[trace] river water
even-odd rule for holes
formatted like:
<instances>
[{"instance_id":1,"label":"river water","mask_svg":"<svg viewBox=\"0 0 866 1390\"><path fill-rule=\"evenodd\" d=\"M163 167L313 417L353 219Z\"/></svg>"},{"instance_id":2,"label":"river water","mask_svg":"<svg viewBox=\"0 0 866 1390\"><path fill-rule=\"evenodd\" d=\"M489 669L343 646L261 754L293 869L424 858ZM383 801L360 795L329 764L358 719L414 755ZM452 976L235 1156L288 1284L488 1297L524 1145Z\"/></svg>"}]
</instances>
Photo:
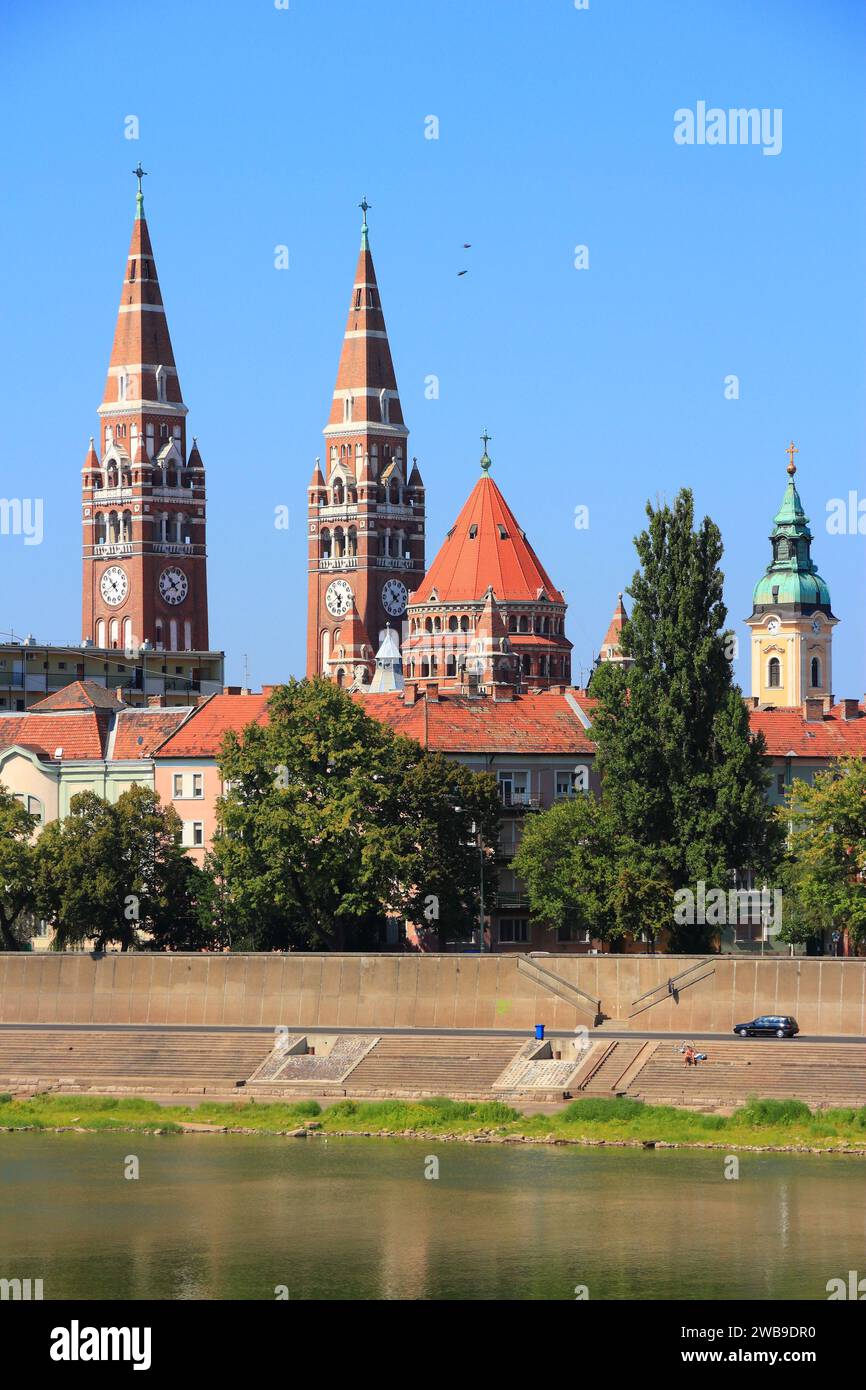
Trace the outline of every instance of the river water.
<instances>
[{"instance_id":1,"label":"river water","mask_svg":"<svg viewBox=\"0 0 866 1390\"><path fill-rule=\"evenodd\" d=\"M152 1137L128 1134L0 1134L0 1278L42 1278L45 1299L275 1299L385 1299L572 1300L583 1286L591 1299L826 1299L827 1280L866 1270L866 1159L740 1153L738 1179L727 1179L723 1152L496 1146L390 1140L193 1135Z\"/></svg>"}]
</instances>

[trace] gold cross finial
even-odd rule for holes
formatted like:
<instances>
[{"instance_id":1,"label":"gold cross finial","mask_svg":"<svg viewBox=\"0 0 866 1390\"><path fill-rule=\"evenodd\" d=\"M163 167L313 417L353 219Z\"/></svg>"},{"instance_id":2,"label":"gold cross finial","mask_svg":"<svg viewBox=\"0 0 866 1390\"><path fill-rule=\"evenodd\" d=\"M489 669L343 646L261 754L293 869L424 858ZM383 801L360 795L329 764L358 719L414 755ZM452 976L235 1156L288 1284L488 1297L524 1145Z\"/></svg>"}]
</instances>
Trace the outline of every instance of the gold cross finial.
<instances>
[{"instance_id":1,"label":"gold cross finial","mask_svg":"<svg viewBox=\"0 0 866 1390\"><path fill-rule=\"evenodd\" d=\"M789 456L789 464L787 468L787 471L792 477L796 471L796 466L794 462L794 454L800 451L799 450L792 441L786 450Z\"/></svg>"}]
</instances>

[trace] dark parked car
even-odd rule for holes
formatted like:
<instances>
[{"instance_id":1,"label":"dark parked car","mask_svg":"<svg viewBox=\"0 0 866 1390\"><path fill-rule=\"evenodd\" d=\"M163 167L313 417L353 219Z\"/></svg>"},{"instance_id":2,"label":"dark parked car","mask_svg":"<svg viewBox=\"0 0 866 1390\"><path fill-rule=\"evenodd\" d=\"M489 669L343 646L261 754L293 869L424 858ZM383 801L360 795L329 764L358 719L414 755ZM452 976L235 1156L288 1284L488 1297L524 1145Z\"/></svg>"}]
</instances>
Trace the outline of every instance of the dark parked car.
<instances>
[{"instance_id":1,"label":"dark parked car","mask_svg":"<svg viewBox=\"0 0 866 1390\"><path fill-rule=\"evenodd\" d=\"M734 1033L741 1037L760 1036L771 1036L792 1038L800 1031L796 1019L791 1016L759 1016L750 1022L737 1024L734 1028Z\"/></svg>"}]
</instances>

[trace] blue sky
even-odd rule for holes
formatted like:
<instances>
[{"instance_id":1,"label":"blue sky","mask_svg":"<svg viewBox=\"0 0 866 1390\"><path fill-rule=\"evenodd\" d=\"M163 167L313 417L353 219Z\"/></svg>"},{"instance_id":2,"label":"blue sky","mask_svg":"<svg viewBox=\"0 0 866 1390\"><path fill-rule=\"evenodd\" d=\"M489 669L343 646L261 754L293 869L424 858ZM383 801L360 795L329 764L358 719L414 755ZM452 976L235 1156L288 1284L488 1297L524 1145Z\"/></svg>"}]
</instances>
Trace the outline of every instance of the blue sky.
<instances>
[{"instance_id":1,"label":"blue sky","mask_svg":"<svg viewBox=\"0 0 866 1390\"><path fill-rule=\"evenodd\" d=\"M477 477L481 428L490 428L494 475L568 603L576 680L599 647L618 591L629 584L645 504L687 485L724 532L727 604L745 655L752 587L769 560L768 531L785 486L786 444L797 441L800 489L816 535L814 552L834 598L836 695L861 695L866 687L865 536L826 534L827 503L854 490L864 500L866 10L858 0L594 1L583 11L570 0L291 0L286 11L265 0L192 0L136 6L8 0L3 9L0 108L3 130L0 260L4 271L2 494L44 497L46 538L40 547L0 535L0 628L59 642L80 640L80 469L103 389L134 206L133 165L144 162L147 212L189 419L208 470L211 643L227 651L227 679L239 681L246 653L253 685L303 673L306 609L305 488L322 440L357 252L360 196L369 196L371 239L405 415L428 490L428 563ZM782 152L768 157L759 146L676 145L674 111L707 106L782 109ZM289 246L290 270L274 270L274 246ZM290 507L289 531L273 527L278 505ZM589 247L589 269L575 270L575 246ZM428 375L440 377L439 400L424 399ZM139 117L140 139L124 138L126 116ZM589 529L574 529L575 507L589 507ZM739 400L725 399L725 377L739 377ZM427 116L439 118L439 139L424 139Z\"/></svg>"}]
</instances>

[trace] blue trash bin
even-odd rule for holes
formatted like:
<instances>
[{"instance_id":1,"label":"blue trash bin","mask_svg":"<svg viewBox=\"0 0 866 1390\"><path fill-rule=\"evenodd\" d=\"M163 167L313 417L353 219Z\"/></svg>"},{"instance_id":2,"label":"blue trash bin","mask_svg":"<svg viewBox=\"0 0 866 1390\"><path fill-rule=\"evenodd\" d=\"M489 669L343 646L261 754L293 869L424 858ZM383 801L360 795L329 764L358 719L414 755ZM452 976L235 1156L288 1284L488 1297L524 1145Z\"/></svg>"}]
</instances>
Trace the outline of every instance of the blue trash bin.
<instances>
[{"instance_id":1,"label":"blue trash bin","mask_svg":"<svg viewBox=\"0 0 866 1390\"><path fill-rule=\"evenodd\" d=\"M545 1028L545 1024L535 1024L535 1036L536 1040L544 1040Z\"/></svg>"}]
</instances>

